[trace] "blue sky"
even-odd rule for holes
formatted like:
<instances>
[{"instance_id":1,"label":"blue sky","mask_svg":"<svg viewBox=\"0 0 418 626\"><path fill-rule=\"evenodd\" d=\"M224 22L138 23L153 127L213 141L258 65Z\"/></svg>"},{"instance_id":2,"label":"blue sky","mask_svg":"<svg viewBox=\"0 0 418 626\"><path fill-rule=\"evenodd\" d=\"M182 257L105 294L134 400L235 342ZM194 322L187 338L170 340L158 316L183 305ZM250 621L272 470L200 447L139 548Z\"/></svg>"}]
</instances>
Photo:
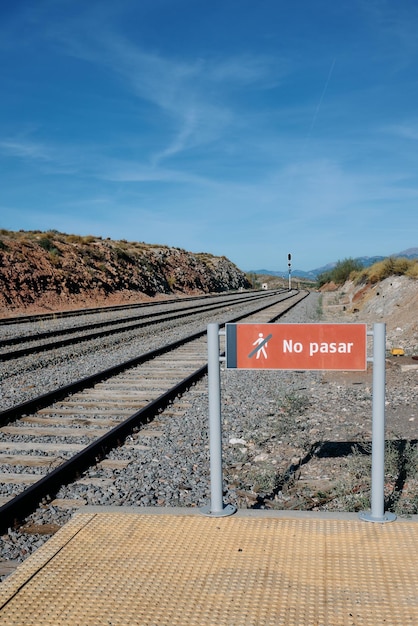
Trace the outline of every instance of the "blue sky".
<instances>
[{"instance_id":1,"label":"blue sky","mask_svg":"<svg viewBox=\"0 0 418 626\"><path fill-rule=\"evenodd\" d=\"M242 269L287 269L287 253L292 252L293 268L310 270L347 257L387 255L418 245L418 4L413 0L293 0L117 0L19 0L0 4L1 97L0 102L0 227L12 230L49 230L163 244L228 257Z\"/></svg>"}]
</instances>

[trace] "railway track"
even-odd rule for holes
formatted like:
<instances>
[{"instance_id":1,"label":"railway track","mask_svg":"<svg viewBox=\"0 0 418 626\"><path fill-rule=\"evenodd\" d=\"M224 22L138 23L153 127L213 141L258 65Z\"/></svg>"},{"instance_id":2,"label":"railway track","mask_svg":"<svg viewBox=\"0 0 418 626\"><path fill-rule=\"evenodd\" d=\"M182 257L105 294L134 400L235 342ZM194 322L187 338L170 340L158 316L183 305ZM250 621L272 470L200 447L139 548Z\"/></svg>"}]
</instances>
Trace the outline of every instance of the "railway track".
<instances>
[{"instance_id":1,"label":"railway track","mask_svg":"<svg viewBox=\"0 0 418 626\"><path fill-rule=\"evenodd\" d=\"M12 336L0 338L0 361L6 361L66 346L98 339L112 335L120 334L146 327L192 316L205 312L221 310L228 306L232 307L270 297L275 293L256 292L249 294L234 294L226 296L207 297L195 299L191 303L190 299L172 302L169 309L154 311L152 307L139 306L141 313L127 316L128 312L138 310L131 307L115 309L119 313L123 313L124 317L73 325L69 327L60 328L44 331L40 330L39 322L45 322L45 316L34 316L32 324L36 329L28 334L22 334L19 330L19 324ZM96 315L104 310L89 310L89 314L94 311ZM281 294L285 290L280 290L276 292ZM112 307L111 312L116 311Z\"/></svg>"},{"instance_id":2,"label":"railway track","mask_svg":"<svg viewBox=\"0 0 418 626\"><path fill-rule=\"evenodd\" d=\"M0 413L0 482L1 488L0 529L2 533L32 512L42 500L55 494L61 486L67 484L105 456L113 447L122 445L127 436L140 426L152 420L154 416L206 374L207 366L206 331L201 331L71 384L35 398ZM237 322L245 317L245 321L273 322L307 296L307 292L278 293L275 304L258 302L252 313L231 317L223 322Z\"/></svg>"},{"instance_id":3,"label":"railway track","mask_svg":"<svg viewBox=\"0 0 418 626\"><path fill-rule=\"evenodd\" d=\"M209 294L194 296L184 296L161 300L136 303L114 305L77 309L73 309L65 311L57 311L49 313L44 313L12 316L5 318L0 318L0 328L9 326L30 324L61 320L68 318L113 314L122 314L123 316L130 310L149 310L163 306L181 304L192 302L209 300L226 296L232 298L238 295L242 295L241 291L237 292L229 292L218 294ZM253 292L260 294L260 290ZM283 289L276 291L285 291Z\"/></svg>"},{"instance_id":4,"label":"railway track","mask_svg":"<svg viewBox=\"0 0 418 626\"><path fill-rule=\"evenodd\" d=\"M151 301L153 302L124 304L119 305L96 307L87 308L64 311L59 311L51 313L47 313L13 316L0 319L0 327L11 325L39 322L69 318L81 316L83 317L91 315L95 315L105 313L120 312L125 313L131 309L149 308L161 306L161 301ZM181 297L182 302L192 301L197 299L212 298L211 294L204 296L199 296ZM179 303L179 298L171 298L163 301L164 304Z\"/></svg>"}]
</instances>

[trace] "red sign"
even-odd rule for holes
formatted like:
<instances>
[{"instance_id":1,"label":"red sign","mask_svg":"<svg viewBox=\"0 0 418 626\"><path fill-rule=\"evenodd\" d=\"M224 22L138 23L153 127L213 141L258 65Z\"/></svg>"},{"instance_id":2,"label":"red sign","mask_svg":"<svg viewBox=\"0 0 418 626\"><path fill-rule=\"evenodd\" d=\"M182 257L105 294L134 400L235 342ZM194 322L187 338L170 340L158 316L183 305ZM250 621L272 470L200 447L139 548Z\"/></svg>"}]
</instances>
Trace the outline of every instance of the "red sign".
<instances>
[{"instance_id":1,"label":"red sign","mask_svg":"<svg viewBox=\"0 0 418 626\"><path fill-rule=\"evenodd\" d=\"M226 368L305 370L367 370L367 325L361 324L255 324L226 324L227 349L226 354Z\"/></svg>"}]
</instances>

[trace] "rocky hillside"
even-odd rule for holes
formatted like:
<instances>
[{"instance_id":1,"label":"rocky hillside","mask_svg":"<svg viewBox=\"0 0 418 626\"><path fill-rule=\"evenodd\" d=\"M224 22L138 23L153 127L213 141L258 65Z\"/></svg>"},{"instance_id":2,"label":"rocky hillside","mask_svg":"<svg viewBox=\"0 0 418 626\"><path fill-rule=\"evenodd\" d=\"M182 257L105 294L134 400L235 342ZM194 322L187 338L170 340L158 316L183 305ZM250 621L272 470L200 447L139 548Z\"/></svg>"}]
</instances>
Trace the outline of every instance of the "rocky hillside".
<instances>
[{"instance_id":1,"label":"rocky hillside","mask_svg":"<svg viewBox=\"0 0 418 626\"><path fill-rule=\"evenodd\" d=\"M63 234L54 231L48 232L13 232L0 230L0 316L93 306L139 301L162 295L211 293L250 287L246 275L225 257L217 257L203 253L191 253L181 249L148 244Z\"/></svg>"},{"instance_id":2,"label":"rocky hillside","mask_svg":"<svg viewBox=\"0 0 418 626\"><path fill-rule=\"evenodd\" d=\"M330 290L330 286L323 291L323 307L328 316L333 315L340 321L369 323L382 322L386 323L387 341L387 349L401 348L405 351L405 355L418 355L418 279L406 276L391 276L374 284L370 283L357 285L352 281L348 281L338 289Z\"/></svg>"}]
</instances>

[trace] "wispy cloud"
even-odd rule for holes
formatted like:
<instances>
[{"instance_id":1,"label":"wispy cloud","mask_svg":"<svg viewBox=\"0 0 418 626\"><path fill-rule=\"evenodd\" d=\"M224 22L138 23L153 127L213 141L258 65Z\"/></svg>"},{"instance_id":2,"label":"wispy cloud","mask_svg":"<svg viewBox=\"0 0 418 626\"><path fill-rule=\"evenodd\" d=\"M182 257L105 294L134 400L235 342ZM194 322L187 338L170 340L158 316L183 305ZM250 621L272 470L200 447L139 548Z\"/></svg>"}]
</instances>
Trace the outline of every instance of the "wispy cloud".
<instances>
[{"instance_id":1,"label":"wispy cloud","mask_svg":"<svg viewBox=\"0 0 418 626\"><path fill-rule=\"evenodd\" d=\"M240 55L223 58L199 58L191 60L170 57L143 49L110 29L96 33L92 27L88 38L81 36L87 24L72 26L66 26L54 32L55 43L61 46L62 52L106 68L111 71L115 79L122 80L124 85L140 100L147 101L157 108L160 115L164 115L164 129L161 133L162 147L149 156L150 162L157 164L185 151L221 140L225 134L238 120L228 97L233 97L235 90L249 87L262 90L276 85L283 75L283 63L262 55Z\"/></svg>"},{"instance_id":2,"label":"wispy cloud","mask_svg":"<svg viewBox=\"0 0 418 626\"><path fill-rule=\"evenodd\" d=\"M251 85L260 89L268 89L276 86L280 84L286 74L290 71L289 62L285 59L260 54L256 55L247 53L224 58L211 58L202 63L202 68L205 77L208 81L221 83L223 88L226 86L233 90L236 86Z\"/></svg>"},{"instance_id":3,"label":"wispy cloud","mask_svg":"<svg viewBox=\"0 0 418 626\"><path fill-rule=\"evenodd\" d=\"M25 140L15 139L5 139L0 141L0 151L4 153L5 155L34 160L48 161L52 159L52 155L50 149L45 145Z\"/></svg>"},{"instance_id":4,"label":"wispy cloud","mask_svg":"<svg viewBox=\"0 0 418 626\"><path fill-rule=\"evenodd\" d=\"M105 180L117 182L146 182L179 183L193 184L201 186L213 186L216 184L208 178L174 168L169 169L158 165L155 166L128 161L121 159L104 159L97 165L96 172L97 177Z\"/></svg>"},{"instance_id":5,"label":"wispy cloud","mask_svg":"<svg viewBox=\"0 0 418 626\"><path fill-rule=\"evenodd\" d=\"M413 140L418 140L418 121L413 121L408 123L402 123L388 126L383 129L384 131L403 138Z\"/></svg>"},{"instance_id":6,"label":"wispy cloud","mask_svg":"<svg viewBox=\"0 0 418 626\"><path fill-rule=\"evenodd\" d=\"M418 6L413 2L403 2L394 4L388 1L376 0L370 0L366 3L362 3L362 13L369 16L375 34L384 40L385 45L387 52L391 54L393 59L397 62L403 57L407 63L411 54L415 55L418 50L418 40L416 34L416 26L418 22Z\"/></svg>"},{"instance_id":7,"label":"wispy cloud","mask_svg":"<svg viewBox=\"0 0 418 626\"><path fill-rule=\"evenodd\" d=\"M193 174L181 174L176 164L175 157L190 158L189 167L194 170L193 149L210 146L221 154L228 154L228 137L232 136L235 148L239 152L238 130L243 120L234 108L242 90L264 90L276 86L288 70L284 61L272 55L243 53L231 55L188 58L147 50L120 34L110 22L108 15L83 9L82 15L70 16L59 23L53 20L44 25L42 19L50 2L45 2L42 11L35 11L26 18L38 26L37 32L42 33L59 54L75 58L103 69L137 99L139 106L143 101L155 107L155 124L157 128L152 143L141 153L139 163L132 162L122 174L122 167L117 168L121 179L138 180L183 180L194 178ZM71 154L77 147L67 141L56 156L55 167L64 161L66 166L73 161ZM101 164L106 168L105 160L98 145L95 166L86 163L88 170L100 168ZM28 158L31 154L29 142L26 149L15 147L15 155ZM39 146L38 158L48 158L48 151ZM83 163L82 158L73 162L74 167ZM34 143L31 157L35 158L36 148ZM174 172L168 172L170 165ZM257 150L255 142L252 149Z\"/></svg>"},{"instance_id":8,"label":"wispy cloud","mask_svg":"<svg viewBox=\"0 0 418 626\"><path fill-rule=\"evenodd\" d=\"M415 32L418 11L409 0L393 7L389 0L335 3L325 16L305 0L302 11L267 0L264 13L247 2L237 15L231 3L205 4L205 22L191 0L174 4L169 0L90 0L40 0L36 3L15 3L0 24L0 45L8 54L0 127L0 159L13 175L2 187L2 205L13 208L13 219L17 225L61 228L68 232L92 230L104 236L129 237L230 254L242 266L253 253L260 259L276 259L278 249L292 240L309 268L311 255L332 257L355 243L366 254L373 233L385 230L392 247L394 229L416 230L418 187L416 168L417 117L412 105L416 91L414 70L418 48Z\"/></svg>"}]
</instances>

